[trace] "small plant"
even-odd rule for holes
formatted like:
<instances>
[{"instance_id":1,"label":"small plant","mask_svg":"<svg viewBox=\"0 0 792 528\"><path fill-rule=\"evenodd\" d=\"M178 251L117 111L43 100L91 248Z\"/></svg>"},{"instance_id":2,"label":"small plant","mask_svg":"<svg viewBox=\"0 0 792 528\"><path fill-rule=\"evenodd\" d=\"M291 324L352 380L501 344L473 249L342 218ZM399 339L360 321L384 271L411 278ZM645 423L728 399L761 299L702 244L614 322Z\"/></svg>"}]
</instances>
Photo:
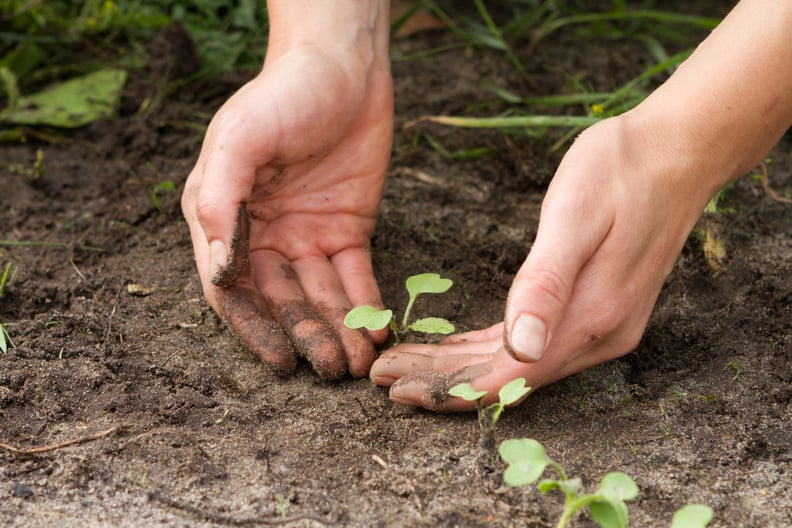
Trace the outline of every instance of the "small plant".
<instances>
[{"instance_id":1,"label":"small plant","mask_svg":"<svg viewBox=\"0 0 792 528\"><path fill-rule=\"evenodd\" d=\"M166 214L161 204L161 195L166 192L171 192L175 191L175 185L173 181L169 180L165 180L154 185L151 190L150 196L153 204L161 216L162 215Z\"/></svg>"},{"instance_id":2,"label":"small plant","mask_svg":"<svg viewBox=\"0 0 792 528\"><path fill-rule=\"evenodd\" d=\"M526 386L526 380L522 378L516 378L505 385L499 390L498 400L486 406L483 405L483 400L489 391L477 391L470 383L464 383L453 386L449 391L449 395L476 402L478 418L480 429L480 446L486 454L494 450L495 444L494 431L497 421L505 408L519 401L530 392L531 388Z\"/></svg>"},{"instance_id":3,"label":"small plant","mask_svg":"<svg viewBox=\"0 0 792 528\"><path fill-rule=\"evenodd\" d=\"M710 523L714 516L712 508L703 504L688 504L676 512L673 517L671 528L704 528Z\"/></svg>"},{"instance_id":4,"label":"small plant","mask_svg":"<svg viewBox=\"0 0 792 528\"><path fill-rule=\"evenodd\" d=\"M0 322L0 350L3 354L7 353L9 347L14 348L15 346L5 326ZM2 274L0 274L0 298L4 297L6 292L5 288L13 274L11 273L12 263L8 262L3 269Z\"/></svg>"},{"instance_id":5,"label":"small plant","mask_svg":"<svg viewBox=\"0 0 792 528\"><path fill-rule=\"evenodd\" d=\"M449 334L454 332L455 326L446 319L435 317L422 318L408 324L411 311L418 296L424 293L444 293L453 285L453 281L434 273L425 273L407 277L406 284L409 298L400 326L397 322L391 309L379 309L375 307L366 305L358 306L349 311L344 319L344 323L348 328L355 329L365 328L369 330L380 330L389 326L393 332L397 343L404 334L410 331L415 331L425 333Z\"/></svg>"},{"instance_id":6,"label":"small plant","mask_svg":"<svg viewBox=\"0 0 792 528\"><path fill-rule=\"evenodd\" d=\"M2 274L0 274L0 298L4 297L5 293L5 288L11 278L13 278L13 274L11 274L12 262L7 262L3 270Z\"/></svg>"},{"instance_id":7,"label":"small plant","mask_svg":"<svg viewBox=\"0 0 792 528\"><path fill-rule=\"evenodd\" d=\"M4 325L0 322L0 350L3 354L7 353L8 347L14 348L15 346L11 339L10 335Z\"/></svg>"},{"instance_id":8,"label":"small plant","mask_svg":"<svg viewBox=\"0 0 792 528\"><path fill-rule=\"evenodd\" d=\"M564 510L557 524L557 528L564 528L577 512L588 506L592 517L603 528L621 528L627 526L628 513L625 501L633 499L638 495L638 487L629 476L620 472L610 473L604 476L597 491L591 495L583 493L582 481L578 478L570 479L561 465L549 458L543 445L534 439L511 439L503 442L499 448L499 455L508 466L504 473L504 481L511 486L526 486L532 484L540 478L548 466L558 474L558 479L544 479L536 485L542 493L557 489L565 494Z\"/></svg>"},{"instance_id":9,"label":"small plant","mask_svg":"<svg viewBox=\"0 0 792 528\"><path fill-rule=\"evenodd\" d=\"M487 406L483 406L483 399L489 391L478 391L469 383L457 384L448 391L451 396L459 397L468 401L476 401L479 413L487 417L493 426L496 424L501 414L506 407L517 402L531 391L531 387L526 386L526 380L523 378L517 378L504 385L499 391L497 401Z\"/></svg>"},{"instance_id":10,"label":"small plant","mask_svg":"<svg viewBox=\"0 0 792 528\"><path fill-rule=\"evenodd\" d=\"M536 486L543 494L556 489L565 495L564 508L556 526L558 528L566 527L575 514L587 507L593 520L602 528L626 528L628 524L628 511L626 502L637 497L639 490L632 478L623 472L610 472L603 477L596 492L589 494L584 493L581 478L569 478L561 465L548 457L544 446L535 439L508 439L499 446L500 457L507 465L503 477L506 484L517 487L527 486L537 481L549 466L559 477L555 479L549 478L541 480ZM705 528L715 515L709 506L698 504L690 504L675 512L672 522L672 528Z\"/></svg>"}]
</instances>

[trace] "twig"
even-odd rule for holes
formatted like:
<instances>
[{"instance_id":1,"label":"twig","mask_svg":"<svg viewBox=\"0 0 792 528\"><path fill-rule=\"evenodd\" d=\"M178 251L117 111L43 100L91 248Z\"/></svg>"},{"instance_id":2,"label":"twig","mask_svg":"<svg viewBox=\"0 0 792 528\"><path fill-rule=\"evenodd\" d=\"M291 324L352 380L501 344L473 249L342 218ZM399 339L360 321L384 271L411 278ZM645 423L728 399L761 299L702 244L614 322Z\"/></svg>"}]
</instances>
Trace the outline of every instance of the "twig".
<instances>
[{"instance_id":1,"label":"twig","mask_svg":"<svg viewBox=\"0 0 792 528\"><path fill-rule=\"evenodd\" d=\"M238 526L249 525L281 525L288 524L302 520L309 520L317 522L324 525L329 525L338 524L339 518L329 520L314 515L308 514L276 518L264 517L235 518L231 516L216 514L205 511L193 506L179 502L175 500L164 496L157 491L150 491L148 494L149 501L158 502L172 508L188 513L205 520L218 524Z\"/></svg>"},{"instance_id":2,"label":"twig","mask_svg":"<svg viewBox=\"0 0 792 528\"><path fill-rule=\"evenodd\" d=\"M768 176L766 165L763 161L759 165L761 176L760 180L763 188L768 195L774 200L781 203L788 204L792 204L792 200L781 196L774 191L769 185Z\"/></svg>"},{"instance_id":3,"label":"twig","mask_svg":"<svg viewBox=\"0 0 792 528\"><path fill-rule=\"evenodd\" d=\"M4 449L11 452L24 455L41 453L60 449L74 445L85 443L106 437L113 434L126 425L122 424L113 427L104 431L90 435L70 440L55 444L31 448L18 448L4 443L0 443L0 448Z\"/></svg>"}]
</instances>

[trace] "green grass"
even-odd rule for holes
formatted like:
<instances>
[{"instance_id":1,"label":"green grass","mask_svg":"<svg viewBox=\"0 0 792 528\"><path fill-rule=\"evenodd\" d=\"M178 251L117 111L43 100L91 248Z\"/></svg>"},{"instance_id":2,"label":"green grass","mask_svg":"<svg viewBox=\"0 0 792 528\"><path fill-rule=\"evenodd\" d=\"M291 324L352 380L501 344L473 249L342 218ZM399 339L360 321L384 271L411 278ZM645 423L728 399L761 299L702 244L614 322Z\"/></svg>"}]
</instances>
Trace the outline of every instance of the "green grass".
<instances>
[{"instance_id":1,"label":"green grass","mask_svg":"<svg viewBox=\"0 0 792 528\"><path fill-rule=\"evenodd\" d=\"M512 0L496 3L474 0L472 4L419 0L391 27L396 29L421 6L443 20L458 41L403 58L394 53L394 60L442 60L442 51L464 46L480 53L502 53L525 83L527 93L537 93L537 88L525 65L540 46L550 45L558 32L574 31L581 39L632 40L645 46L651 65L626 84L595 90L570 78L572 91L535 98L513 93L507 87L488 82L494 99L486 102L471 101L471 112L438 121L451 126L497 127L508 132L541 136L552 126L568 129L556 147L595 121L623 112L641 102L653 84L673 70L687 56L704 31L713 28L719 20L654 9L652 1L635 2L613 1L610 8L600 12L584 11L573 3L544 0ZM45 1L9 0L0 4L0 120L13 123L37 124L12 118L10 108L35 96L50 82L77 78L104 69L134 71L154 59L146 54L146 42L171 21L179 20L194 42L202 67L198 75L212 75L235 68L258 69L264 56L268 23L263 0L49 0ZM117 101L118 86L110 85L106 106L84 116L86 121L105 116ZM67 98L61 107L86 103ZM41 120L45 124L64 126L63 121ZM16 140L19 134L7 133L1 135ZM53 99L53 94L45 93L41 100ZM670 54L669 47L686 50ZM112 77L116 85L126 78Z\"/></svg>"},{"instance_id":2,"label":"green grass","mask_svg":"<svg viewBox=\"0 0 792 528\"><path fill-rule=\"evenodd\" d=\"M672 73L690 54L703 35L718 24L719 19L652 9L653 1L633 2L629 8L624 1L613 1L611 9L600 12L587 12L566 3L535 0L513 0L499 4L498 14L489 12L484 1L475 0L476 13L444 10L433 0L419 2L447 24L459 40L459 45L477 49L484 53L503 53L525 80L524 92L535 93L540 89L527 72L524 63L532 57L540 46L552 44L552 36L563 31L573 31L582 42L601 40L609 42L632 40L646 49L645 68L625 84L610 86L604 91L585 86L570 74L571 92L534 97L517 94L510 88L485 79L483 83L493 93L494 100L471 104L463 115L426 116L416 121L428 121L454 127L495 128L514 134L542 136L551 128L561 128L566 130L552 145L551 150L559 149L584 128L603 119L623 113L640 103L656 84ZM420 56L411 58L424 59L431 56L431 52Z\"/></svg>"}]
</instances>

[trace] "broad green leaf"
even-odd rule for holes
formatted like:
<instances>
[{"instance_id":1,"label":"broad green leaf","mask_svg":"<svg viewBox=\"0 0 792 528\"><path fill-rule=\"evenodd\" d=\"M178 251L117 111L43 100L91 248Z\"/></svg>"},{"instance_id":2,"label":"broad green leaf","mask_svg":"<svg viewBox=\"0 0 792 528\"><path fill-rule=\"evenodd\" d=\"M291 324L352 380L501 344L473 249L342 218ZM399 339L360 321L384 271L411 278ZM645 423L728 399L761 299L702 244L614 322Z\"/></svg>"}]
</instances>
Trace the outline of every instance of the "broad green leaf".
<instances>
[{"instance_id":1,"label":"broad green leaf","mask_svg":"<svg viewBox=\"0 0 792 528\"><path fill-rule=\"evenodd\" d=\"M453 284L452 279L442 278L438 273L425 273L408 277L406 281L406 288L411 298L423 293L445 293Z\"/></svg>"},{"instance_id":2,"label":"broad green leaf","mask_svg":"<svg viewBox=\"0 0 792 528\"><path fill-rule=\"evenodd\" d=\"M453 386L449 391L449 395L461 398L470 401L474 401L478 400L486 395L488 391L477 391L470 383L463 383Z\"/></svg>"},{"instance_id":3,"label":"broad green leaf","mask_svg":"<svg viewBox=\"0 0 792 528\"><path fill-rule=\"evenodd\" d=\"M500 444L499 453L502 459L508 466L504 473L504 481L511 486L524 486L535 482L543 473L548 463L545 448L538 441L531 439L509 439Z\"/></svg>"},{"instance_id":4,"label":"broad green leaf","mask_svg":"<svg viewBox=\"0 0 792 528\"><path fill-rule=\"evenodd\" d=\"M613 501L624 500L632 500L638 496L639 490L633 479L623 472L611 472L604 476L599 487L599 493L605 497Z\"/></svg>"},{"instance_id":5,"label":"broad green leaf","mask_svg":"<svg viewBox=\"0 0 792 528\"><path fill-rule=\"evenodd\" d=\"M714 512L711 507L703 504L688 504L675 513L672 520L672 528L704 528L711 522L714 516Z\"/></svg>"},{"instance_id":6,"label":"broad green leaf","mask_svg":"<svg viewBox=\"0 0 792 528\"><path fill-rule=\"evenodd\" d=\"M344 320L344 325L349 328L354 329L365 328L369 330L379 330L385 328L391 320L393 315L391 310L382 310L371 306L363 305L354 308L347 313Z\"/></svg>"},{"instance_id":7,"label":"broad green leaf","mask_svg":"<svg viewBox=\"0 0 792 528\"><path fill-rule=\"evenodd\" d=\"M531 387L525 387L526 380L523 378L516 378L502 387L499 392L499 401L504 406L512 404L518 401L531 391Z\"/></svg>"},{"instance_id":8,"label":"broad green leaf","mask_svg":"<svg viewBox=\"0 0 792 528\"><path fill-rule=\"evenodd\" d=\"M627 508L624 502L620 501L612 501L606 498L592 501L589 505L589 509L593 520L603 528L626 528L628 523L628 515Z\"/></svg>"},{"instance_id":9,"label":"broad green leaf","mask_svg":"<svg viewBox=\"0 0 792 528\"><path fill-rule=\"evenodd\" d=\"M76 78L71 79L32 95L19 97L13 106L0 113L0 121L17 124L38 125L47 125L68 128L79 127L98 119L112 115L119 101L121 90L126 80L127 74L124 70L107 68Z\"/></svg>"},{"instance_id":10,"label":"broad green leaf","mask_svg":"<svg viewBox=\"0 0 792 528\"><path fill-rule=\"evenodd\" d=\"M431 334L452 334L455 330L455 326L446 319L434 317L430 317L417 320L409 325L409 329L420 332Z\"/></svg>"}]
</instances>

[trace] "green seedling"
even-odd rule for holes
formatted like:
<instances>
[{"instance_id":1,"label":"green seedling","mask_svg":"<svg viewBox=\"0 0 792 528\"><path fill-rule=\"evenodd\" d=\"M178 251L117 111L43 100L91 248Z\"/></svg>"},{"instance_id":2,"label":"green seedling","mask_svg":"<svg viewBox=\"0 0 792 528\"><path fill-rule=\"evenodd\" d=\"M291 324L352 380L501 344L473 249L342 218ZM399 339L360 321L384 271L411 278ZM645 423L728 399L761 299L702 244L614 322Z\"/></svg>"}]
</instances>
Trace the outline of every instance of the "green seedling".
<instances>
[{"instance_id":1,"label":"green seedling","mask_svg":"<svg viewBox=\"0 0 792 528\"><path fill-rule=\"evenodd\" d=\"M522 378L517 378L504 385L499 391L497 401L485 406L483 404L484 397L488 394L488 391L477 391L470 383L464 383L453 386L449 391L449 395L461 398L468 401L475 401L477 405L477 411L480 430L480 445L484 452L494 451L495 444L494 429L503 411L507 406L517 403L530 392L531 388L526 386L526 380Z\"/></svg>"},{"instance_id":2,"label":"green seedling","mask_svg":"<svg viewBox=\"0 0 792 528\"><path fill-rule=\"evenodd\" d=\"M623 528L627 526L628 512L625 501L634 499L638 494L638 487L628 475L620 472L613 472L604 476L597 491L591 494L584 493L582 482L579 478L570 479L561 465L549 458L543 445L534 439L509 439L500 444L499 453L502 459L508 466L504 473L504 481L511 486L527 486L537 481L549 466L557 473L558 479L543 479L536 486L543 493L557 489L566 495L563 512L556 526L560 528L565 527L577 512L588 507L592 518L602 528Z\"/></svg>"},{"instance_id":3,"label":"green seedling","mask_svg":"<svg viewBox=\"0 0 792 528\"><path fill-rule=\"evenodd\" d=\"M459 397L468 401L476 401L480 413L488 418L493 426L496 424L504 409L508 406L518 402L526 395L530 392L531 388L526 386L526 380L523 378L517 378L504 385L499 391L497 401L487 406L483 406L483 399L489 391L478 391L469 383L457 384L448 391L451 396Z\"/></svg>"},{"instance_id":4,"label":"green seedling","mask_svg":"<svg viewBox=\"0 0 792 528\"><path fill-rule=\"evenodd\" d=\"M584 492L581 478L569 478L562 466L547 455L545 447L535 439L507 439L499 446L499 454L507 466L503 476L505 483L511 486L521 487L533 484L543 475L548 467L557 473L558 479L546 478L538 482L537 489L543 493L555 490L562 492L565 496L563 512L557 523L555 528L565 528L577 513L587 507L593 520L602 528L626 528L628 524L628 511L626 502L637 497L639 490L632 478L623 472L612 472L605 475L600 482L596 492L589 494ZM708 506L700 504L690 504L674 513L671 528L705 528L714 516L713 510Z\"/></svg>"},{"instance_id":5,"label":"green seedling","mask_svg":"<svg viewBox=\"0 0 792 528\"><path fill-rule=\"evenodd\" d=\"M12 263L8 262L5 266L1 275L0 276L0 298L4 297L5 293L5 288L11 278L13 278L13 274L11 273Z\"/></svg>"},{"instance_id":6,"label":"green seedling","mask_svg":"<svg viewBox=\"0 0 792 528\"><path fill-rule=\"evenodd\" d=\"M221 417L215 420L215 424L218 425L222 424L226 419L229 415L230 413L229 409L225 409L224 412Z\"/></svg>"},{"instance_id":7,"label":"green seedling","mask_svg":"<svg viewBox=\"0 0 792 528\"><path fill-rule=\"evenodd\" d=\"M400 326L397 322L391 309L380 309L366 305L358 306L349 311L344 320L345 326L352 329L380 330L390 326L398 343L402 336L408 332L413 331L430 334L449 334L455 331L455 326L446 319L435 317L421 318L409 324L409 317L414 304L418 296L424 293L444 293L453 285L453 281L434 273L426 273L410 276L406 281L406 288L409 295L409 299Z\"/></svg>"},{"instance_id":8,"label":"green seedling","mask_svg":"<svg viewBox=\"0 0 792 528\"><path fill-rule=\"evenodd\" d=\"M164 216L165 212L161 204L161 194L175 191L175 185L173 181L169 180L165 180L154 185L151 190L150 196L153 204L159 213Z\"/></svg>"},{"instance_id":9,"label":"green seedling","mask_svg":"<svg viewBox=\"0 0 792 528\"><path fill-rule=\"evenodd\" d=\"M704 528L713 520L714 513L711 507L703 504L688 504L676 512L673 517L671 528Z\"/></svg>"},{"instance_id":10,"label":"green seedling","mask_svg":"<svg viewBox=\"0 0 792 528\"><path fill-rule=\"evenodd\" d=\"M3 354L7 353L8 347L14 348L15 346L11 339L10 335L4 325L0 322L0 350Z\"/></svg>"}]
</instances>

